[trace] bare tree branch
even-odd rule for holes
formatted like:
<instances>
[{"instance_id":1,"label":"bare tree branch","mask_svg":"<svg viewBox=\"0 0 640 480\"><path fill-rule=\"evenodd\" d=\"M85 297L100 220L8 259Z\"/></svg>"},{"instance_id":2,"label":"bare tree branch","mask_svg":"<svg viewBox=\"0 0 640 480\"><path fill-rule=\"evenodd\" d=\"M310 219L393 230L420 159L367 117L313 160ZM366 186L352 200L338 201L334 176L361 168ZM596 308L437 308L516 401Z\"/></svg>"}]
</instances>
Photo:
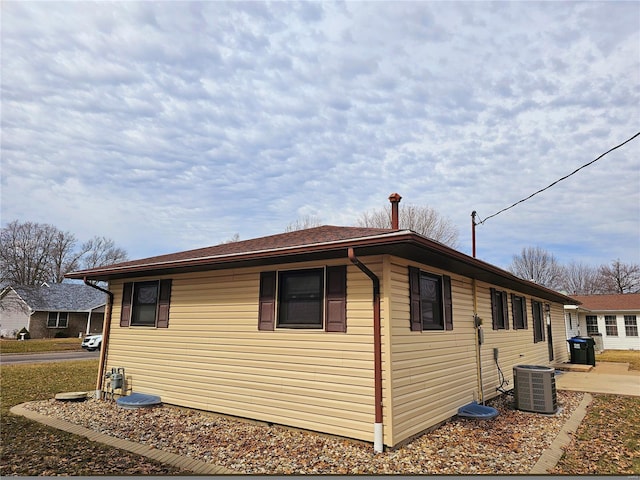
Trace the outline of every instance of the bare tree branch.
<instances>
[{"instance_id":1,"label":"bare tree branch","mask_svg":"<svg viewBox=\"0 0 640 480\"><path fill-rule=\"evenodd\" d=\"M306 215L306 216L299 218L293 222L289 223L285 229L285 232L289 232L311 228L321 226L321 222L319 218L310 215Z\"/></svg>"},{"instance_id":2,"label":"bare tree branch","mask_svg":"<svg viewBox=\"0 0 640 480\"><path fill-rule=\"evenodd\" d=\"M561 286L562 274L562 268L552 254L539 247L527 247L522 249L521 255L514 255L512 262L508 269L511 273L521 278L532 281L551 289L556 289Z\"/></svg>"},{"instance_id":3,"label":"bare tree branch","mask_svg":"<svg viewBox=\"0 0 640 480\"><path fill-rule=\"evenodd\" d=\"M399 225L401 229L408 229L427 237L454 248L458 246L458 231L454 224L447 218L442 216L434 209L428 206L418 206L410 205L399 205ZM391 209L390 205L386 205L383 209L363 213L357 221L358 225L363 227L380 228L391 228Z\"/></svg>"},{"instance_id":4,"label":"bare tree branch","mask_svg":"<svg viewBox=\"0 0 640 480\"><path fill-rule=\"evenodd\" d=\"M636 264L624 264L618 258L609 265L602 265L599 269L599 273L601 277L603 289L603 293L617 293L621 294L630 293L636 293L640 292L640 265Z\"/></svg>"}]
</instances>

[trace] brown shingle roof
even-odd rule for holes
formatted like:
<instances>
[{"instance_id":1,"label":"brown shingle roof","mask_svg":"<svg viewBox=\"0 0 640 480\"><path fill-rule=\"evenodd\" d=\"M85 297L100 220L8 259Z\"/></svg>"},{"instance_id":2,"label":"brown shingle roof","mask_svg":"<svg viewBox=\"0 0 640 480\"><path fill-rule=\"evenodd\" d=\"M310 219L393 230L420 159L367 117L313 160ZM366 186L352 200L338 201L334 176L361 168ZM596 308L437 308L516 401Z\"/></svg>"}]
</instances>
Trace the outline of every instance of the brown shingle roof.
<instances>
[{"instance_id":1,"label":"brown shingle roof","mask_svg":"<svg viewBox=\"0 0 640 480\"><path fill-rule=\"evenodd\" d=\"M581 308L593 311L623 311L640 310L640 293L634 294L613 294L591 295L573 295L570 297L582 302Z\"/></svg>"},{"instance_id":2,"label":"brown shingle roof","mask_svg":"<svg viewBox=\"0 0 640 480\"><path fill-rule=\"evenodd\" d=\"M247 254L296 247L305 247L333 242L363 238L394 233L398 231L392 229L326 226L312 228L241 241L226 243L208 247L140 259L73 273L68 276L75 278L82 278L78 273L87 274L95 272L154 264L166 264L239 254Z\"/></svg>"},{"instance_id":3,"label":"brown shingle roof","mask_svg":"<svg viewBox=\"0 0 640 480\"><path fill-rule=\"evenodd\" d=\"M313 228L171 254L153 257L81 271L71 272L67 277L80 279L109 281L117 279L157 275L167 275L216 269L250 267L334 259L346 259L349 249L362 256L391 255L405 258L438 268L549 300L567 304L578 303L569 297L531 282L519 278L504 270L455 250L443 244L408 230L349 227L322 226Z\"/></svg>"}]
</instances>

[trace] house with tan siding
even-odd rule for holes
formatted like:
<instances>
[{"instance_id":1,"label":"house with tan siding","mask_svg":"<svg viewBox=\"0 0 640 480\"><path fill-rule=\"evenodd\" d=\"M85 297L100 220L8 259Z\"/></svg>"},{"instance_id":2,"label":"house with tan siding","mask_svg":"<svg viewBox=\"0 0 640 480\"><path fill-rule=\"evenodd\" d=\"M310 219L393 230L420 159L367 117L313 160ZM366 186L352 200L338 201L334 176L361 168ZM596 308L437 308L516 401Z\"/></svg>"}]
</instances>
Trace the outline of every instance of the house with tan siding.
<instances>
[{"instance_id":1,"label":"house with tan siding","mask_svg":"<svg viewBox=\"0 0 640 480\"><path fill-rule=\"evenodd\" d=\"M458 408L475 400L481 403L500 394L499 366L513 388L513 365L550 365L568 360L562 307L572 299L410 231L397 229L397 205L392 229L324 226L75 272L68 276L88 282L108 281L109 302L105 322L98 386L102 390L105 372L124 367L128 390L160 396L164 403L274 423L372 442L376 451L395 446L455 415Z\"/></svg>"}]
</instances>

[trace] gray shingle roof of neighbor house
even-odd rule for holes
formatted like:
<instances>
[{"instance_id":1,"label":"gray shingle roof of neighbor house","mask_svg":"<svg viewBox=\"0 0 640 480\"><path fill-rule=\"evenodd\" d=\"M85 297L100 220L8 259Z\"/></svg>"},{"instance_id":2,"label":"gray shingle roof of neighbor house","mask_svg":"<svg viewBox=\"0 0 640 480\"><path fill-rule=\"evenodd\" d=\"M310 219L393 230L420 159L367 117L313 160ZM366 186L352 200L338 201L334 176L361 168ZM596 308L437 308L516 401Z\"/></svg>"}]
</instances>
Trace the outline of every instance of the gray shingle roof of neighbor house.
<instances>
[{"instance_id":1,"label":"gray shingle roof of neighbor house","mask_svg":"<svg viewBox=\"0 0 640 480\"><path fill-rule=\"evenodd\" d=\"M49 285L45 284L41 286L10 286L33 311L56 311L79 312L86 312L102 306L106 304L107 298L106 294L84 284L68 284L63 283Z\"/></svg>"},{"instance_id":2,"label":"gray shingle roof of neighbor house","mask_svg":"<svg viewBox=\"0 0 640 480\"><path fill-rule=\"evenodd\" d=\"M502 269L457 251L445 245L409 230L330 226L326 225L312 228L159 256L69 273L68 278L105 281L114 279L145 275L163 275L215 269L236 268L246 266L261 266L300 261L347 258L349 248L353 248L358 256L389 254L426 264L482 281L564 304L578 304L578 301L529 281L521 279Z\"/></svg>"}]
</instances>

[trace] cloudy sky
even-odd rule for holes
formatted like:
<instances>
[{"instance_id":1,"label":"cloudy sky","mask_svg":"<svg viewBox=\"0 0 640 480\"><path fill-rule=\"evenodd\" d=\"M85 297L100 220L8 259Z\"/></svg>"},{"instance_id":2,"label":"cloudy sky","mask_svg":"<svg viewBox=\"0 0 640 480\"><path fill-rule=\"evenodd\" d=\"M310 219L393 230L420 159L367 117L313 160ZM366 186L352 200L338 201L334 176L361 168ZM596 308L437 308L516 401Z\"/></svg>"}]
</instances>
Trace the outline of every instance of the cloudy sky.
<instances>
[{"instance_id":1,"label":"cloudy sky","mask_svg":"<svg viewBox=\"0 0 640 480\"><path fill-rule=\"evenodd\" d=\"M313 215L323 224L354 225L361 213L384 207L391 192L402 194L402 205L428 205L450 220L459 230L459 250L471 255L471 211L483 219L559 179L640 131L640 4L636 2L191 2L3 2L1 6L2 140L2 226L13 220L50 223L85 240L95 235L107 235L136 258L218 244L238 234L242 240L281 232L296 219ZM505 268L524 246L541 246L563 263L574 260L596 266L617 259L640 264L640 136L552 188L477 226L477 257Z\"/></svg>"}]
</instances>

